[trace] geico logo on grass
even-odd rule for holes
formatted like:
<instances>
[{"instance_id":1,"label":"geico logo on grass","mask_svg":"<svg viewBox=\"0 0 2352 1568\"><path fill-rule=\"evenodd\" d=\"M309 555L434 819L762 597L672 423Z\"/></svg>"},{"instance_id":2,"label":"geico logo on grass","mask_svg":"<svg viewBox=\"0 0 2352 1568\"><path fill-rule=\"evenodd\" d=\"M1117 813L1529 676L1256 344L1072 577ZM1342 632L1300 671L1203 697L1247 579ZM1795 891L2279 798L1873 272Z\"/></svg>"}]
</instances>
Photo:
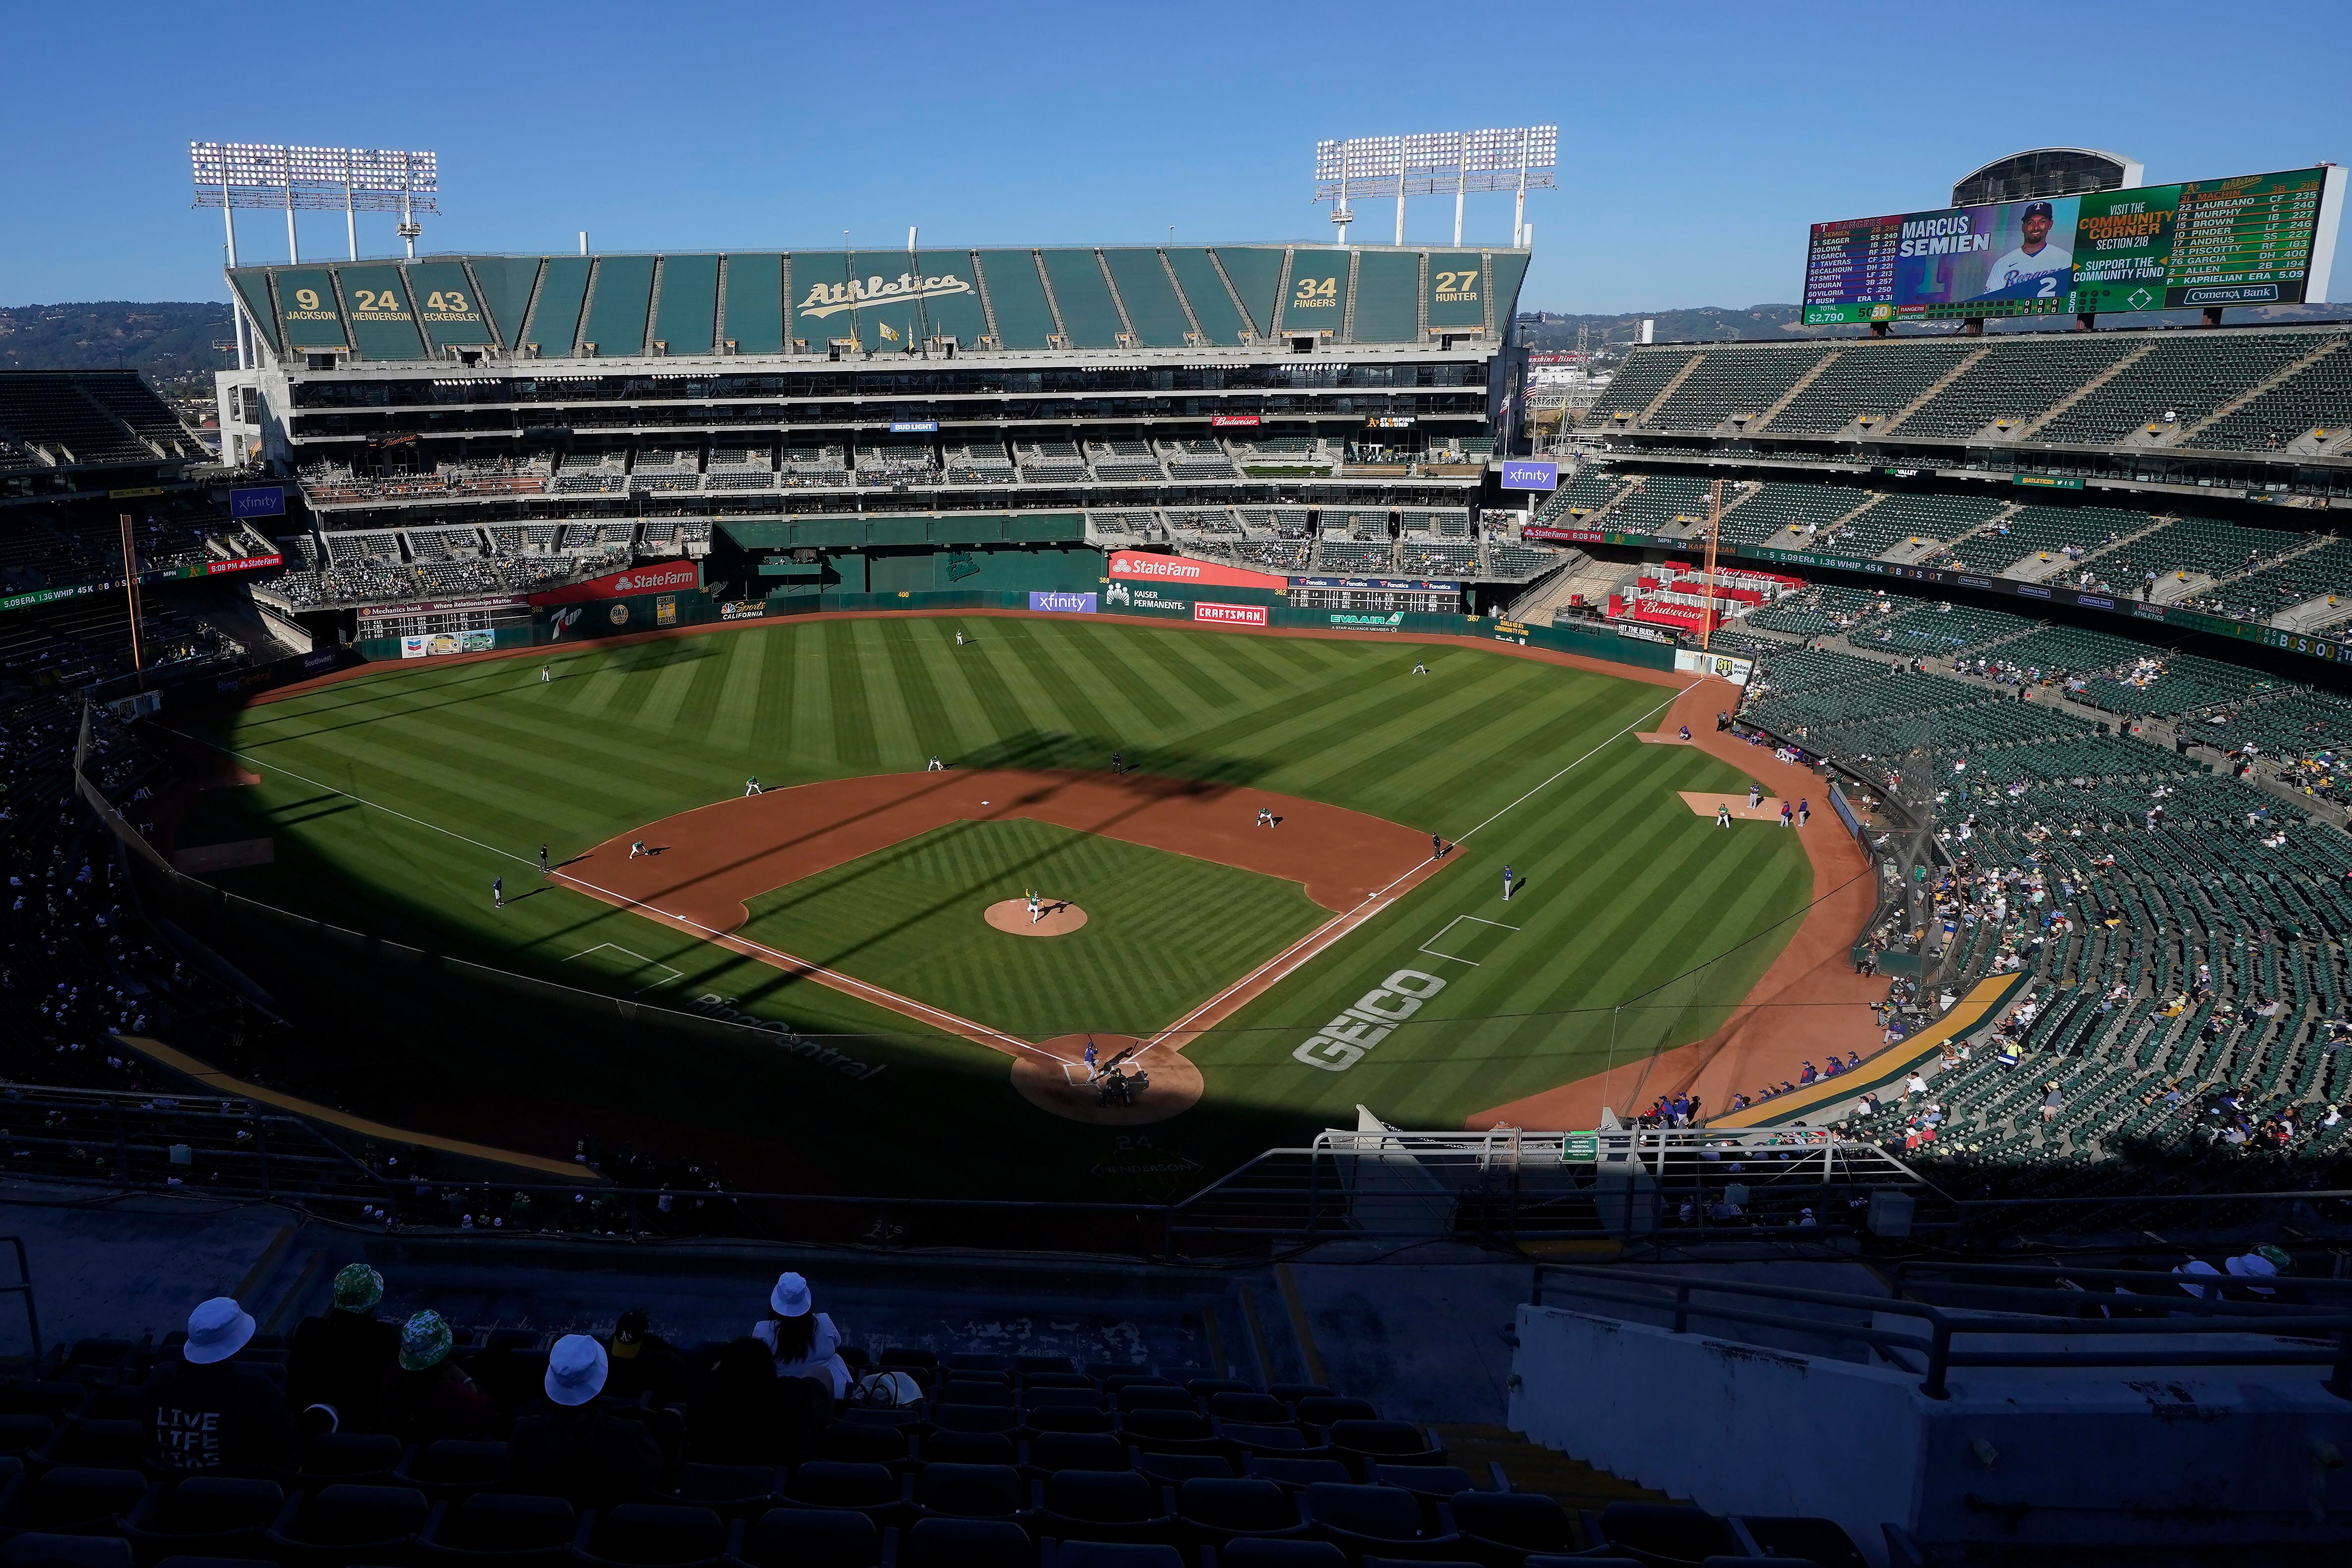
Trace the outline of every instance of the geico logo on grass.
<instances>
[{"instance_id":1,"label":"geico logo on grass","mask_svg":"<svg viewBox=\"0 0 2352 1568\"><path fill-rule=\"evenodd\" d=\"M1307 1065L1335 1072L1347 1071L1391 1033L1396 1025L1416 1013L1426 999L1444 988L1447 981L1432 974L1401 968L1323 1027L1319 1032L1293 1051L1294 1059Z\"/></svg>"}]
</instances>

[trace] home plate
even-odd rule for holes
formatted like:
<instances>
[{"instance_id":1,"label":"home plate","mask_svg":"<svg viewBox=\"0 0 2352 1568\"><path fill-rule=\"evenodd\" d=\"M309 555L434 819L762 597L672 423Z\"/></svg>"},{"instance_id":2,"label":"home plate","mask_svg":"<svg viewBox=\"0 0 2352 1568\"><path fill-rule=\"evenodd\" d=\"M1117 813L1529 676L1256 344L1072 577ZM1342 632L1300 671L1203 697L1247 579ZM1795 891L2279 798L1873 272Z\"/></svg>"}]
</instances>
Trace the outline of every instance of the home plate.
<instances>
[{"instance_id":1,"label":"home plate","mask_svg":"<svg viewBox=\"0 0 2352 1568\"><path fill-rule=\"evenodd\" d=\"M1768 795L1751 810L1747 794L1729 794L1680 791L1681 797L1696 815L1707 818L1715 817L1719 807L1728 806L1734 819L1778 821L1782 803L1779 798Z\"/></svg>"}]
</instances>

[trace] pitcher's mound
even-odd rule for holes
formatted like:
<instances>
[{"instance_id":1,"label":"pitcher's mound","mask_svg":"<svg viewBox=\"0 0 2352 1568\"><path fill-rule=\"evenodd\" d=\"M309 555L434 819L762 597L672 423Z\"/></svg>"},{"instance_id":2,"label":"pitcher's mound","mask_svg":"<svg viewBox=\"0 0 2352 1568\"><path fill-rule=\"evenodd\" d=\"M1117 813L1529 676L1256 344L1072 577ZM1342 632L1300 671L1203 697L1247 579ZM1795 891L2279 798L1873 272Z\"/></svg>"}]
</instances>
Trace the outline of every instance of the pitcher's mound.
<instances>
[{"instance_id":1,"label":"pitcher's mound","mask_svg":"<svg viewBox=\"0 0 2352 1568\"><path fill-rule=\"evenodd\" d=\"M1039 919L1033 923L1025 898L1013 898L991 904L984 913L988 924L997 929L1024 936L1059 936L1075 931L1087 924L1088 915L1083 909L1066 900L1045 899Z\"/></svg>"},{"instance_id":2,"label":"pitcher's mound","mask_svg":"<svg viewBox=\"0 0 2352 1568\"><path fill-rule=\"evenodd\" d=\"M1012 1076L1016 1092L1041 1108L1071 1120L1104 1125L1139 1125L1169 1120L1199 1103L1205 1087L1201 1071L1172 1046L1160 1043L1126 1059L1118 1069L1125 1076L1140 1071L1148 1081L1139 1092L1130 1091L1124 1103L1117 1092L1106 1096L1102 1079L1089 1080L1082 1057L1088 1037L1065 1034L1041 1042L1043 1054L1024 1052L1013 1061ZM1098 1033L1092 1038L1105 1064L1137 1043L1135 1038Z\"/></svg>"}]
</instances>

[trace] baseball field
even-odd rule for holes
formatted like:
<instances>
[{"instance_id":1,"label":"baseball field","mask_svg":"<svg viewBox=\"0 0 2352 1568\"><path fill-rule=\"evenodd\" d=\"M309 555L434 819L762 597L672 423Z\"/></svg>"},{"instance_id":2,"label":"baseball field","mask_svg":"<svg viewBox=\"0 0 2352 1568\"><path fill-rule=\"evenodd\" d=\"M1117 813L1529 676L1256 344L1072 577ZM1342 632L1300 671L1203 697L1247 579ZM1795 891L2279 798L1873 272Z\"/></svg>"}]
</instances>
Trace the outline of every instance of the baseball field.
<instances>
[{"instance_id":1,"label":"baseball field","mask_svg":"<svg viewBox=\"0 0 2352 1568\"><path fill-rule=\"evenodd\" d=\"M1726 832L1683 795L1742 792L1747 778L1694 747L1643 744L1679 687L1450 643L1199 632L1083 617L834 616L507 657L389 665L177 727L252 780L199 795L175 833L178 848L267 844L267 861L205 873L226 892L376 941L335 940L233 903L214 916L222 945L292 1012L335 1020L336 1048L271 1060L273 1080L394 1123L561 1155L576 1134L713 1154L734 1181L828 1189L1161 1196L1369 1109L1391 1124L1433 1128L1709 1033L1780 952L1812 887L1799 836L1749 822ZM1150 1074L1135 1104L1104 1106L1081 1061L1087 1041ZM557 983L611 1003L552 1008L485 971ZM678 1030L674 1013L790 1028Z\"/></svg>"}]
</instances>

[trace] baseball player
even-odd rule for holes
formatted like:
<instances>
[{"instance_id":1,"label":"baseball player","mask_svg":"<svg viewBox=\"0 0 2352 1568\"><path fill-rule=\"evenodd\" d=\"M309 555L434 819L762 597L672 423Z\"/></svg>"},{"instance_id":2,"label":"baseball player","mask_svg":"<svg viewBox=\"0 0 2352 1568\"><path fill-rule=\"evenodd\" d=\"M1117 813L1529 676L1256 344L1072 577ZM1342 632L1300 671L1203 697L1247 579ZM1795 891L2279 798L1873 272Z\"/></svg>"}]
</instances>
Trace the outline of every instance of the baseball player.
<instances>
[{"instance_id":1,"label":"baseball player","mask_svg":"<svg viewBox=\"0 0 2352 1568\"><path fill-rule=\"evenodd\" d=\"M1084 1060L1087 1071L1088 1082L1094 1081L1098 1072L1098 1049L1089 1033L1084 1053Z\"/></svg>"},{"instance_id":2,"label":"baseball player","mask_svg":"<svg viewBox=\"0 0 2352 1568\"><path fill-rule=\"evenodd\" d=\"M1429 673L1424 662L1417 660L1412 673L1415 675L1424 675Z\"/></svg>"},{"instance_id":3,"label":"baseball player","mask_svg":"<svg viewBox=\"0 0 2352 1568\"><path fill-rule=\"evenodd\" d=\"M1125 770L1122 752L1115 750L1111 755L1111 764L1114 776L1122 776Z\"/></svg>"},{"instance_id":4,"label":"baseball player","mask_svg":"<svg viewBox=\"0 0 2352 1568\"><path fill-rule=\"evenodd\" d=\"M1433 852L1433 860L1442 859L1444 852L1444 843L1440 834L1433 833L1432 837Z\"/></svg>"},{"instance_id":5,"label":"baseball player","mask_svg":"<svg viewBox=\"0 0 2352 1568\"><path fill-rule=\"evenodd\" d=\"M1043 904L1039 895L1033 890L1027 894L1028 912L1033 927L1041 919Z\"/></svg>"},{"instance_id":6,"label":"baseball player","mask_svg":"<svg viewBox=\"0 0 2352 1568\"><path fill-rule=\"evenodd\" d=\"M540 683L544 684L551 683L551 674L550 666L543 664L539 675Z\"/></svg>"},{"instance_id":7,"label":"baseball player","mask_svg":"<svg viewBox=\"0 0 2352 1568\"><path fill-rule=\"evenodd\" d=\"M1762 789L1759 783L1751 782L1748 789L1748 809L1752 811L1759 806L1762 799Z\"/></svg>"},{"instance_id":8,"label":"baseball player","mask_svg":"<svg viewBox=\"0 0 2352 1568\"><path fill-rule=\"evenodd\" d=\"M539 861L543 876L548 873L549 868L549 846L543 841L539 850Z\"/></svg>"},{"instance_id":9,"label":"baseball player","mask_svg":"<svg viewBox=\"0 0 2352 1568\"><path fill-rule=\"evenodd\" d=\"M494 909L502 909L503 898L502 877L494 877L492 884Z\"/></svg>"},{"instance_id":10,"label":"baseball player","mask_svg":"<svg viewBox=\"0 0 2352 1568\"><path fill-rule=\"evenodd\" d=\"M1262 806L1258 810L1255 826L1270 827L1275 826L1275 820L1269 809Z\"/></svg>"},{"instance_id":11,"label":"baseball player","mask_svg":"<svg viewBox=\"0 0 2352 1568\"><path fill-rule=\"evenodd\" d=\"M1511 898L1515 883L1514 868L1507 862L1503 870L1503 898L1507 903Z\"/></svg>"},{"instance_id":12,"label":"baseball player","mask_svg":"<svg viewBox=\"0 0 2352 1568\"><path fill-rule=\"evenodd\" d=\"M748 777L744 793L745 799L760 795L762 791L759 781L755 776Z\"/></svg>"},{"instance_id":13,"label":"baseball player","mask_svg":"<svg viewBox=\"0 0 2352 1568\"><path fill-rule=\"evenodd\" d=\"M646 855L647 852L642 841L635 841L631 844L628 859L632 860Z\"/></svg>"},{"instance_id":14,"label":"baseball player","mask_svg":"<svg viewBox=\"0 0 2352 1568\"><path fill-rule=\"evenodd\" d=\"M1731 827L1732 820L1727 804L1718 803L1717 817L1717 822L1719 829Z\"/></svg>"}]
</instances>

